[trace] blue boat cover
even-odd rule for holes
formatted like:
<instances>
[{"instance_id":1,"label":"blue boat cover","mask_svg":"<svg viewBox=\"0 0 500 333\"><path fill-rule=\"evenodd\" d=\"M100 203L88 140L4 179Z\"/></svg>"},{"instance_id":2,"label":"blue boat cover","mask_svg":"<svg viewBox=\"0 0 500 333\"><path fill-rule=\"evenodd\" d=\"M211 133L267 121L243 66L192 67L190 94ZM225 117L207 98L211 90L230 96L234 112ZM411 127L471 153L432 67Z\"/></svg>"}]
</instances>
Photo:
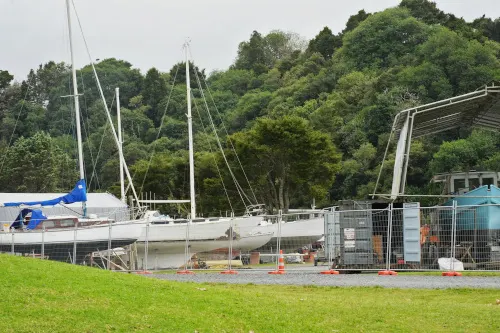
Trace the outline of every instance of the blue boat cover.
<instances>
[{"instance_id":1,"label":"blue boat cover","mask_svg":"<svg viewBox=\"0 0 500 333\"><path fill-rule=\"evenodd\" d=\"M30 230L34 229L43 221L47 219L47 217L43 214L41 210L23 209L19 214L15 221L11 224L10 228L21 228L24 220L26 216L30 213L31 213L31 217L27 226L27 229Z\"/></svg>"},{"instance_id":2,"label":"blue boat cover","mask_svg":"<svg viewBox=\"0 0 500 333\"><path fill-rule=\"evenodd\" d=\"M80 179L76 184L73 190L69 193L63 196L49 200L28 202L12 202L4 203L5 207L33 206L54 206L61 203L70 204L76 202L83 202L87 201L86 190L86 184L84 179Z\"/></svg>"}]
</instances>

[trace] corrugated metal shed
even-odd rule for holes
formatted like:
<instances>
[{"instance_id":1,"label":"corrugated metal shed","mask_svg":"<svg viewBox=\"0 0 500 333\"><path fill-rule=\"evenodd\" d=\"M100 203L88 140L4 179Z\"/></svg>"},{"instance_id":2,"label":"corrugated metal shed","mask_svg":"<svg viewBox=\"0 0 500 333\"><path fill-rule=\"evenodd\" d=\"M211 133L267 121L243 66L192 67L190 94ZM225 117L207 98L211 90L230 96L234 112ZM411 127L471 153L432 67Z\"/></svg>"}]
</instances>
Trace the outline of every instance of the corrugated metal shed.
<instances>
[{"instance_id":1,"label":"corrugated metal shed","mask_svg":"<svg viewBox=\"0 0 500 333\"><path fill-rule=\"evenodd\" d=\"M104 216L112 218L118 221L129 219L128 206L112 194L108 193L87 193L87 214L96 214L101 217ZM0 202L37 201L55 198L67 194L65 193L0 193ZM81 203L74 203L62 206L60 205L49 207L45 207L41 208L45 215L66 215L64 214L82 216L82 208ZM19 215L20 208L14 207L0 207L0 222L11 222Z\"/></svg>"}]
</instances>

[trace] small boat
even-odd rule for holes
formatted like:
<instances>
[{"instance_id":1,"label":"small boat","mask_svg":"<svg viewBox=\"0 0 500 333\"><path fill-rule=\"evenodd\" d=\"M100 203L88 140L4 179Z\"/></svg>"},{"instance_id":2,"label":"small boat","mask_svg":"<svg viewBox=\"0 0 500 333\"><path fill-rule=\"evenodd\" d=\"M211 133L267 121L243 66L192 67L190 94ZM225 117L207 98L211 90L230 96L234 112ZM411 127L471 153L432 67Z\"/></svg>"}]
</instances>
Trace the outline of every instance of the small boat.
<instances>
[{"instance_id":1,"label":"small boat","mask_svg":"<svg viewBox=\"0 0 500 333\"><path fill-rule=\"evenodd\" d=\"M89 253L111 247L125 246L134 243L139 237L143 227L140 221L116 222L108 218L99 218L87 217L82 219L73 215L45 216L41 210L33 207L53 206L60 203L69 204L76 202L84 202L86 198L86 192L83 180L80 180L72 191L67 195L49 200L33 202L8 202L0 205L6 207L31 207L22 209L16 219L11 223L4 224L0 234L0 251L24 254L38 254L53 260L79 262Z\"/></svg>"},{"instance_id":2,"label":"small boat","mask_svg":"<svg viewBox=\"0 0 500 333\"><path fill-rule=\"evenodd\" d=\"M139 236L143 225L133 222L119 222L113 223L100 220L87 225L80 223L78 216L53 216L45 217L39 209L30 210L28 225L37 220L41 221L33 228L10 228L4 224L4 230L0 231L0 251L24 255L40 255L47 259L81 263L87 254L104 249L125 246L134 243ZM17 219L12 225L20 224Z\"/></svg>"}]
</instances>

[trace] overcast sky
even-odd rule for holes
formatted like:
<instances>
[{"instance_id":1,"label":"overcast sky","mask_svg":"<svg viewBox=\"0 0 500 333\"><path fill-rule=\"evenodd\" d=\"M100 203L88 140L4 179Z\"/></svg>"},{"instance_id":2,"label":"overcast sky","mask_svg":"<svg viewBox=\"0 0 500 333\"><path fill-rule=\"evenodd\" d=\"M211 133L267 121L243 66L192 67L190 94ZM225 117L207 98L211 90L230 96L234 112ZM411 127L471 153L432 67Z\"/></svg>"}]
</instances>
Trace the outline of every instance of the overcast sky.
<instances>
[{"instance_id":1,"label":"overcast sky","mask_svg":"<svg viewBox=\"0 0 500 333\"><path fill-rule=\"evenodd\" d=\"M336 33L343 29L348 18L363 8L369 13L398 5L399 0L351 0L347 1L321 0L74 0L94 59L113 57L129 61L143 72L154 66L163 71L168 70L183 57L181 48L185 38L190 37L193 56L197 65L210 71L214 69L225 69L233 62L240 42L248 39L252 31L256 30L264 34L274 29L295 32L308 39L313 38L324 26L328 26ZM30 69L51 60L70 62L64 0L0 0L0 69L8 70L18 80L23 80ZM440 9L470 21L485 14L492 18L500 17L500 0L436 0ZM79 30L74 19L75 64L78 68L88 63Z\"/></svg>"}]
</instances>

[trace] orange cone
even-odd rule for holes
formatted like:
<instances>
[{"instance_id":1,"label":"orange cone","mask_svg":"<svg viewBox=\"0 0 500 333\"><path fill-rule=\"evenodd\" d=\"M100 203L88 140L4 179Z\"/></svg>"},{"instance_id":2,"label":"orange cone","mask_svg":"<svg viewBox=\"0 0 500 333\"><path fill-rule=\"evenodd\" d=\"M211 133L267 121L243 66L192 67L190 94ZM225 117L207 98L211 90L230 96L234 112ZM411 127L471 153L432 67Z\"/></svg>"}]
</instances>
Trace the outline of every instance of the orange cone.
<instances>
[{"instance_id":1,"label":"orange cone","mask_svg":"<svg viewBox=\"0 0 500 333\"><path fill-rule=\"evenodd\" d=\"M238 273L237 271L233 270L224 270L226 271L221 271L220 274L233 275L237 275Z\"/></svg>"},{"instance_id":2,"label":"orange cone","mask_svg":"<svg viewBox=\"0 0 500 333\"><path fill-rule=\"evenodd\" d=\"M285 274L284 258L282 250L280 250L280 253L278 261L278 270L276 271L269 272L269 274Z\"/></svg>"},{"instance_id":3,"label":"orange cone","mask_svg":"<svg viewBox=\"0 0 500 333\"><path fill-rule=\"evenodd\" d=\"M136 274L153 274L149 271L145 270L141 271L136 272Z\"/></svg>"},{"instance_id":4,"label":"orange cone","mask_svg":"<svg viewBox=\"0 0 500 333\"><path fill-rule=\"evenodd\" d=\"M329 269L331 270L321 271L320 274L331 275L338 275L341 273L338 271L333 269Z\"/></svg>"},{"instance_id":5,"label":"orange cone","mask_svg":"<svg viewBox=\"0 0 500 333\"><path fill-rule=\"evenodd\" d=\"M176 274L180 274L184 275L195 274L194 272L186 269L185 270L181 270L176 272Z\"/></svg>"}]
</instances>

